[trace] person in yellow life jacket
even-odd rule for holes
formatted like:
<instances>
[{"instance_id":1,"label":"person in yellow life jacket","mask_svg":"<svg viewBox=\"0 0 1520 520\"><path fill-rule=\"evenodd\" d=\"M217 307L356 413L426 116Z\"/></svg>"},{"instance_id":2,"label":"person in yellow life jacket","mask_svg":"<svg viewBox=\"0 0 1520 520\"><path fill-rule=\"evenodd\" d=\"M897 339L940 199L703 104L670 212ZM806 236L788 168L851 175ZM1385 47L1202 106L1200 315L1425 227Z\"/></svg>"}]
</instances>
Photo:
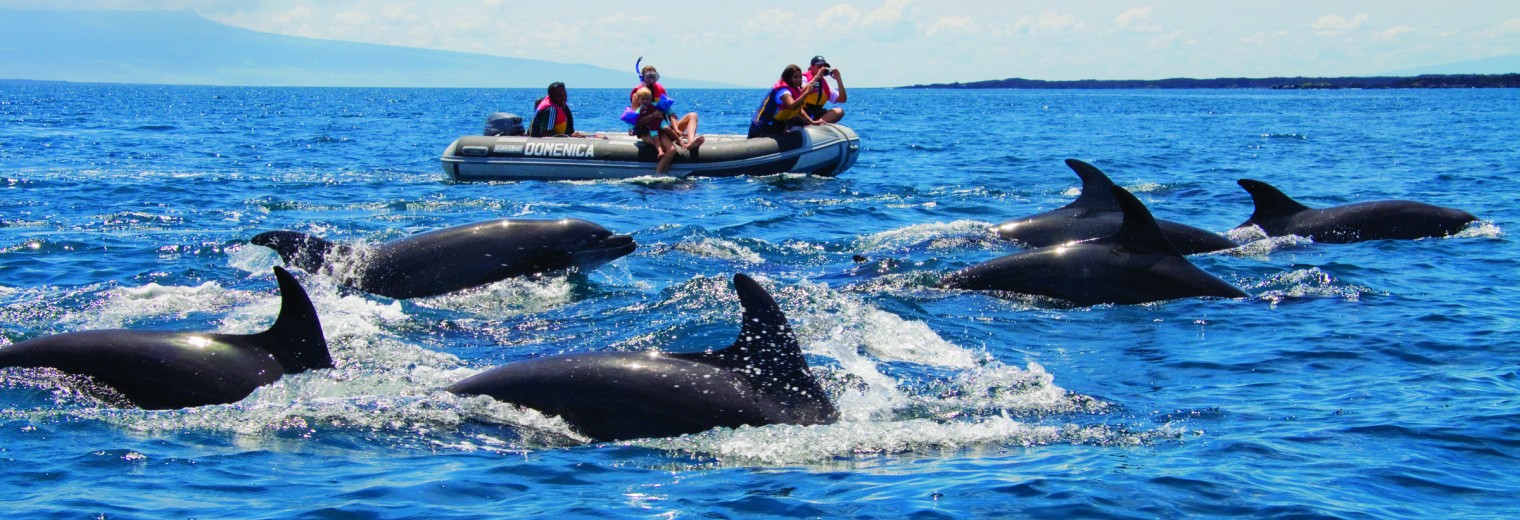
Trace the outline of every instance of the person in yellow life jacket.
<instances>
[{"instance_id":1,"label":"person in yellow life jacket","mask_svg":"<svg viewBox=\"0 0 1520 520\"><path fill-rule=\"evenodd\" d=\"M832 108L825 108L824 104L829 102L840 104L847 102L847 93L839 69L833 69L823 56L813 56L809 70L803 74L803 82L814 85L814 92L805 97L803 108L810 118L823 123L836 123L841 120L844 115L843 109L838 107ZM836 91L823 79L831 77L838 86Z\"/></svg>"},{"instance_id":2,"label":"person in yellow life jacket","mask_svg":"<svg viewBox=\"0 0 1520 520\"><path fill-rule=\"evenodd\" d=\"M547 87L547 95L536 102L536 112L528 131L529 137L551 137L556 136L585 137L574 129L573 115L567 104L567 94L565 86L562 82L554 82Z\"/></svg>"},{"instance_id":3,"label":"person in yellow life jacket","mask_svg":"<svg viewBox=\"0 0 1520 520\"><path fill-rule=\"evenodd\" d=\"M783 71L778 82L771 88L751 122L747 138L777 135L795 127L821 123L808 117L802 110L804 98L812 92L813 84L804 85L802 81L802 72L799 66L793 64L787 66Z\"/></svg>"}]
</instances>

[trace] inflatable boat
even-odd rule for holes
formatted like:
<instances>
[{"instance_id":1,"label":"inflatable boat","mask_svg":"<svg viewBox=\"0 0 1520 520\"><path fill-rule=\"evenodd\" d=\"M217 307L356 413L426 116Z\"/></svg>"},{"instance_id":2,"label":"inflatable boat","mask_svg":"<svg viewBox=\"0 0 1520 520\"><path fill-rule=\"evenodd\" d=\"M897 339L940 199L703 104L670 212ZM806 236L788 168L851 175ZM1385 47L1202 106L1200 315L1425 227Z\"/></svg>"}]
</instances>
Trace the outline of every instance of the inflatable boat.
<instances>
[{"instance_id":1,"label":"inflatable boat","mask_svg":"<svg viewBox=\"0 0 1520 520\"><path fill-rule=\"evenodd\" d=\"M456 182L515 180L572 180L617 179L656 175L657 150L625 133L604 133L586 137L555 137L535 138L518 135L463 136L448 146L441 158L443 172ZM690 151L677 150L678 155L666 175L677 177L696 176L716 177L794 173L833 176L851 168L859 153L859 138L851 128L834 124L798 128L778 136L749 139L742 135L705 135L705 143Z\"/></svg>"}]
</instances>

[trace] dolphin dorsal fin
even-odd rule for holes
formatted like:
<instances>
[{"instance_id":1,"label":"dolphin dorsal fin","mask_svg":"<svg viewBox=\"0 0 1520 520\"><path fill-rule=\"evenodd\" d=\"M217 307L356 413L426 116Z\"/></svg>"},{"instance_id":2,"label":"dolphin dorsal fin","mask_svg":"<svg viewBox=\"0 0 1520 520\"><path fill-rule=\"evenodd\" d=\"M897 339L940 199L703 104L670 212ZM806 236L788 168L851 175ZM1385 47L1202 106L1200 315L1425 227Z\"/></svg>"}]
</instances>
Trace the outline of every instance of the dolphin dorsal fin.
<instances>
[{"instance_id":1,"label":"dolphin dorsal fin","mask_svg":"<svg viewBox=\"0 0 1520 520\"><path fill-rule=\"evenodd\" d=\"M832 405L814 378L783 312L770 294L750 277L740 273L734 276L733 283L743 309L741 330L735 342L729 347L713 352L676 355L720 366L743 374L760 393L778 401L796 404L807 403L825 406L832 413Z\"/></svg>"},{"instance_id":2,"label":"dolphin dorsal fin","mask_svg":"<svg viewBox=\"0 0 1520 520\"><path fill-rule=\"evenodd\" d=\"M1119 211L1119 205L1108 189L1115 184L1105 173L1088 163L1075 159L1066 159L1065 163L1077 174L1082 182L1081 196L1063 208L1080 208L1099 211Z\"/></svg>"},{"instance_id":3,"label":"dolphin dorsal fin","mask_svg":"<svg viewBox=\"0 0 1520 520\"><path fill-rule=\"evenodd\" d=\"M1251 195L1254 205L1253 214L1245 223L1257 223L1268 219L1279 218L1312 209L1286 196L1276 188L1264 182L1250 179L1241 179L1236 182Z\"/></svg>"},{"instance_id":4,"label":"dolphin dorsal fin","mask_svg":"<svg viewBox=\"0 0 1520 520\"><path fill-rule=\"evenodd\" d=\"M1133 249L1174 256L1182 256L1161 230L1150 212L1133 194L1121 187L1111 186L1110 192L1116 200L1123 214L1123 222L1119 231L1104 240L1115 241Z\"/></svg>"},{"instance_id":5,"label":"dolphin dorsal fin","mask_svg":"<svg viewBox=\"0 0 1520 520\"><path fill-rule=\"evenodd\" d=\"M261 346L278 360L287 373L298 373L306 370L333 368L333 364L315 308L305 291L289 272L275 265L274 270L279 285L282 301L280 313L271 328L258 334Z\"/></svg>"}]
</instances>

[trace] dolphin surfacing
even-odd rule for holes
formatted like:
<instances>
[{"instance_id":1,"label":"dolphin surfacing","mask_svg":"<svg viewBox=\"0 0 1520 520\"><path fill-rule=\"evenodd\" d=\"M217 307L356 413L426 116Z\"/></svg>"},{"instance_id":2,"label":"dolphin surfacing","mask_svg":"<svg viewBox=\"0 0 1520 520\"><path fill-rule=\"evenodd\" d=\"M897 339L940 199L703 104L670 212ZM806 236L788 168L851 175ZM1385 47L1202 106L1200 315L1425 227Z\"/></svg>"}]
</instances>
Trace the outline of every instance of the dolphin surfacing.
<instances>
[{"instance_id":1,"label":"dolphin surfacing","mask_svg":"<svg viewBox=\"0 0 1520 520\"><path fill-rule=\"evenodd\" d=\"M1074 201L1061 208L1001 223L992 229L1001 237L1032 247L1045 247L1076 241L1108 236L1118 231L1123 223L1123 213L1119 202L1110 189L1116 185L1107 175L1092 165L1076 159L1066 159L1065 163L1077 174L1082 183L1081 195ZM1156 219L1157 224L1177 250L1186 255L1223 250L1233 248L1237 245L1221 235L1199 228L1171 221Z\"/></svg>"},{"instance_id":2,"label":"dolphin surfacing","mask_svg":"<svg viewBox=\"0 0 1520 520\"><path fill-rule=\"evenodd\" d=\"M1363 202L1318 209L1310 208L1292 199L1276 188L1264 182L1250 179L1242 179L1236 182L1251 195L1254 205L1254 213L1236 229L1257 226L1270 237L1295 235L1326 243L1345 243L1384 239L1412 239L1451 236L1479 219L1463 210L1404 200L1387 200Z\"/></svg>"},{"instance_id":3,"label":"dolphin surfacing","mask_svg":"<svg viewBox=\"0 0 1520 520\"><path fill-rule=\"evenodd\" d=\"M817 425L834 423L839 416L833 404L813 376L782 311L771 296L750 277L737 273L732 280L743 308L741 330L735 343L721 350L695 353L592 353L551 356L499 366L449 386L447 390L458 395L484 395L560 417L581 433L599 441L677 436L722 427L777 424Z\"/></svg>"},{"instance_id":4,"label":"dolphin surfacing","mask_svg":"<svg viewBox=\"0 0 1520 520\"><path fill-rule=\"evenodd\" d=\"M261 386L272 383L287 374L334 367L316 312L305 291L286 270L274 266L282 297L282 308L272 327L263 332L249 335L133 330L100 330L63 333L22 342L0 349L0 368L51 369L72 376L83 376L112 390L135 406L147 409L169 409L238 402Z\"/></svg>"},{"instance_id":5,"label":"dolphin surfacing","mask_svg":"<svg viewBox=\"0 0 1520 520\"><path fill-rule=\"evenodd\" d=\"M1104 303L1133 304L1192 297L1242 298L1248 294L1193 265L1168 240L1142 203L1125 189L1114 186L1109 189L1120 205L1123 216L1122 228L1107 237L1014 253L963 269L945 277L939 285L945 288L1006 291L1062 299L1079 306L1090 306Z\"/></svg>"},{"instance_id":6,"label":"dolphin surfacing","mask_svg":"<svg viewBox=\"0 0 1520 520\"><path fill-rule=\"evenodd\" d=\"M402 299L442 295L515 277L571 270L586 272L635 251L636 245L631 236L614 234L596 223L578 219L546 220L500 219L440 229L376 245L360 255L353 255L353 247L292 231L271 231L254 236L249 243L274 249L286 263L310 272L331 274L344 286L391 298ZM357 263L353 268L328 269L336 260L335 256Z\"/></svg>"}]
</instances>

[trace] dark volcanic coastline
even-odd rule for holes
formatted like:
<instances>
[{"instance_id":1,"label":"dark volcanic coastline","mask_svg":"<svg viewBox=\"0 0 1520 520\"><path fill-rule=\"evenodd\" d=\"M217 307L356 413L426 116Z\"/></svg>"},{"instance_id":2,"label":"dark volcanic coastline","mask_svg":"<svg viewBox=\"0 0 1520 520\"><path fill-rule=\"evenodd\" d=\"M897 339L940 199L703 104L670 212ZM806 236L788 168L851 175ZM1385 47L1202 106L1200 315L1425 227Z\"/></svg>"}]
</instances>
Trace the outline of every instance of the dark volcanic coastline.
<instances>
[{"instance_id":1,"label":"dark volcanic coastline","mask_svg":"<svg viewBox=\"0 0 1520 520\"><path fill-rule=\"evenodd\" d=\"M1420 88L1520 88L1520 73L1490 75L1424 75L1408 77L1295 77L1198 79L1188 78L1176 78L1153 80L1090 80L1054 81L1013 78L962 83L913 85L900 88L1001 89L1289 89L1395 89Z\"/></svg>"}]
</instances>

